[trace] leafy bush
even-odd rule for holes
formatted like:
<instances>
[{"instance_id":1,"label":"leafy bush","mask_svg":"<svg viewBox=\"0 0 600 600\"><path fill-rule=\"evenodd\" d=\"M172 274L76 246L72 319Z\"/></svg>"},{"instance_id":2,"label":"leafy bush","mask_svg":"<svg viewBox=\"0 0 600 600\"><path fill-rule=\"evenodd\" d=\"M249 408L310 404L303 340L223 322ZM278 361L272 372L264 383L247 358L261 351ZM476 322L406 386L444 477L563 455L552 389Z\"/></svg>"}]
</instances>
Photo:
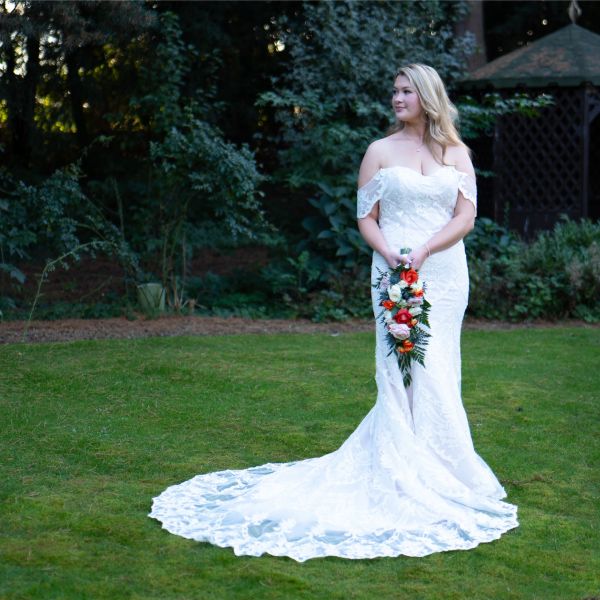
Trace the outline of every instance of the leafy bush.
<instances>
[{"instance_id":1,"label":"leafy bush","mask_svg":"<svg viewBox=\"0 0 600 600\"><path fill-rule=\"evenodd\" d=\"M57 171L37 186L13 179L6 171L2 172L2 181L3 197L0 201L0 269L9 274L14 281L23 284L26 277L17 265L20 261L30 258L33 250L40 246L45 248L48 253L60 254L79 244L78 224L82 218L87 220L88 216L84 214L86 202L79 185L80 172L76 165L71 165L65 169Z\"/></svg>"},{"instance_id":2,"label":"leafy bush","mask_svg":"<svg viewBox=\"0 0 600 600\"><path fill-rule=\"evenodd\" d=\"M585 220L577 222L564 218L550 231L540 233L536 239L528 245L504 228L487 219L478 219L474 230L466 239L471 283L469 309L470 314L481 317L515 320L577 318L592 321L600 320L600 224Z\"/></svg>"},{"instance_id":3,"label":"leafy bush","mask_svg":"<svg viewBox=\"0 0 600 600\"><path fill-rule=\"evenodd\" d=\"M221 276L210 272L201 277L189 278L185 293L195 300L195 306L200 314L224 316L242 316L250 318L266 317L277 318L309 318L315 321L342 320L352 317L368 317L372 314L370 306L370 291L365 284L366 278L355 279L342 271L330 277L325 275L323 260L305 250L297 256L291 256L287 247L278 248L279 256L275 256L268 265L259 269L240 269L227 276Z\"/></svg>"},{"instance_id":4,"label":"leafy bush","mask_svg":"<svg viewBox=\"0 0 600 600\"><path fill-rule=\"evenodd\" d=\"M513 302L513 296L507 288L509 281L514 280L516 274L520 272L518 265L525 248L523 242L508 230L488 218L480 218L476 220L475 227L465 240L465 244L469 262L470 285L469 314L476 316L488 318L507 318L509 309Z\"/></svg>"},{"instance_id":5,"label":"leafy bush","mask_svg":"<svg viewBox=\"0 0 600 600\"><path fill-rule=\"evenodd\" d=\"M214 227L225 231L234 241L240 238L255 240L272 231L264 216L261 203L262 193L257 189L264 177L259 173L253 152L245 145L237 146L225 139L221 130L209 120L210 115L219 110L211 84L191 98L184 94L184 85L194 57L194 49L184 43L178 17L169 11L160 15L161 37L156 48L156 60L169 66L168 73L145 68L141 69L143 93L131 103L148 124L151 140L145 166L147 173L147 187L140 195L136 210L135 232L136 240L147 254L160 257L160 278L167 291L167 302L177 309L183 306L187 263L196 243L203 244L198 232ZM218 57L214 55L210 59L218 65Z\"/></svg>"},{"instance_id":6,"label":"leafy bush","mask_svg":"<svg viewBox=\"0 0 600 600\"><path fill-rule=\"evenodd\" d=\"M17 287L25 283L25 276L21 268L24 261L38 260L43 257L45 264L40 285L50 272L60 265L67 269L70 261L78 261L84 251L91 254L100 251L117 256L131 275L139 272L137 258L124 241L120 233L86 195L79 184L83 174L78 162L54 172L51 176L37 184L26 183L15 179L6 173L2 173L2 188L3 196L0 200L0 296L3 300L2 304L7 312L18 308L11 297Z\"/></svg>"},{"instance_id":7,"label":"leafy bush","mask_svg":"<svg viewBox=\"0 0 600 600\"><path fill-rule=\"evenodd\" d=\"M600 320L600 224L585 220L577 222L564 218L557 223L552 231L541 233L528 249L524 257L524 270L542 284L546 294L539 301L540 308L550 317L576 316L589 320Z\"/></svg>"},{"instance_id":8,"label":"leafy bush","mask_svg":"<svg viewBox=\"0 0 600 600\"><path fill-rule=\"evenodd\" d=\"M185 292L187 297L193 299L195 310L198 314L220 316L224 317L232 316L251 318L283 317L289 314L285 311L280 310L280 305L272 301L273 296L259 269L237 269L230 275L224 276L209 272L202 276L191 277L187 281Z\"/></svg>"},{"instance_id":9,"label":"leafy bush","mask_svg":"<svg viewBox=\"0 0 600 600\"><path fill-rule=\"evenodd\" d=\"M562 219L552 231L542 233L528 245L515 234L487 218L480 218L465 242L469 262L470 284L469 314L477 317L516 321L539 319L581 318L590 321L600 321L600 224L584 220L578 222ZM321 256L305 250L294 256L289 247L280 246L278 255L265 267L259 270L244 270L227 277L207 273L204 277L191 279L187 294L197 299L200 312L207 314L264 317L310 318L315 321L344 320L350 318L372 318L369 285L368 260L361 259L362 269L348 270L336 269Z\"/></svg>"}]
</instances>

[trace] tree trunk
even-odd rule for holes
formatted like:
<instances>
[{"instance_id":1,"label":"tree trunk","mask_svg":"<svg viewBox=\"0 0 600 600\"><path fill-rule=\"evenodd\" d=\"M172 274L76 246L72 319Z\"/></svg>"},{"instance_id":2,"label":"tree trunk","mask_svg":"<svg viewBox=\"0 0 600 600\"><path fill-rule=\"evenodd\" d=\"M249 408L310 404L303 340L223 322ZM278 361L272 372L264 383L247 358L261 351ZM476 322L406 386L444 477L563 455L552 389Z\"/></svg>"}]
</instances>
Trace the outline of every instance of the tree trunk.
<instances>
[{"instance_id":1,"label":"tree trunk","mask_svg":"<svg viewBox=\"0 0 600 600\"><path fill-rule=\"evenodd\" d=\"M40 66L39 62L40 42L39 37L28 37L27 42L27 68L25 77L23 83L23 95L21 121L22 119L22 126L23 146L28 158L31 154L35 140L36 128L34 118L37 86L39 79Z\"/></svg>"},{"instance_id":2,"label":"tree trunk","mask_svg":"<svg viewBox=\"0 0 600 600\"><path fill-rule=\"evenodd\" d=\"M6 70L5 80L6 82L6 92L5 96L7 104L7 125L9 133L9 142L10 146L6 156L13 157L17 156L20 160L18 149L19 137L18 133L19 121L19 106L18 79L14 71L16 67L16 59L15 54L14 41L5 44Z\"/></svg>"},{"instance_id":3,"label":"tree trunk","mask_svg":"<svg viewBox=\"0 0 600 600\"><path fill-rule=\"evenodd\" d=\"M484 31L483 4L482 0L468 0L470 10L468 15L461 21L457 22L454 29L457 36L463 35L468 32L472 33L475 37L476 47L475 52L468 58L468 70L471 71L487 63L487 56Z\"/></svg>"},{"instance_id":4,"label":"tree trunk","mask_svg":"<svg viewBox=\"0 0 600 600\"><path fill-rule=\"evenodd\" d=\"M29 166L33 147L35 126L34 121L34 115L36 91L39 78L39 38L30 35L26 42L26 51L27 59L25 76L21 77L14 72L17 67L15 41L6 45L6 80L7 124L10 137L10 146L8 154L12 162L23 167Z\"/></svg>"}]
</instances>

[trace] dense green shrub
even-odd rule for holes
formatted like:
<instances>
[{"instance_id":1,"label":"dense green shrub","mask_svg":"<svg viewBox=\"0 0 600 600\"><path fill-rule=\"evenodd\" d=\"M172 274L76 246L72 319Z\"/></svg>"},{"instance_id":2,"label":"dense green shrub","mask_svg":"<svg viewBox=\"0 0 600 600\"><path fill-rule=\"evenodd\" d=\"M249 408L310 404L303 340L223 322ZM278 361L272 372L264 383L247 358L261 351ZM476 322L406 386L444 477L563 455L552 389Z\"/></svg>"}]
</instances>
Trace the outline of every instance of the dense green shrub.
<instances>
[{"instance_id":1,"label":"dense green shrub","mask_svg":"<svg viewBox=\"0 0 600 600\"><path fill-rule=\"evenodd\" d=\"M18 266L23 259L31 258L31 253L38 247L43 247L51 254L60 254L78 245L80 233L77 228L81 221L90 218L85 213L86 199L79 185L80 172L75 164L56 172L38 185L27 184L12 177L6 171L2 171L2 198L0 202L0 268L18 283L23 283L26 277Z\"/></svg>"},{"instance_id":2,"label":"dense green shrub","mask_svg":"<svg viewBox=\"0 0 600 600\"><path fill-rule=\"evenodd\" d=\"M541 233L528 249L524 256L524 271L543 282L546 291L545 302L540 299L540 304L548 317L576 316L588 320L600 320L600 223L587 220L576 222L565 218L557 223L552 231Z\"/></svg>"},{"instance_id":3,"label":"dense green shrub","mask_svg":"<svg viewBox=\"0 0 600 600\"><path fill-rule=\"evenodd\" d=\"M506 318L509 307L513 300L512 295L507 296L506 289L509 280L514 278L521 271L517 267L525 250L525 244L513 234L490 219L480 217L476 222L475 227L465 240L465 244L469 262L470 286L469 313L476 316L491 318Z\"/></svg>"},{"instance_id":4,"label":"dense green shrub","mask_svg":"<svg viewBox=\"0 0 600 600\"><path fill-rule=\"evenodd\" d=\"M261 202L262 193L257 189L264 178L259 172L253 152L245 145L238 146L228 141L210 117L220 111L212 86L208 84L191 98L184 93L185 82L195 58L194 48L184 42L178 17L169 11L160 16L161 38L156 48L156 62L169 65L168 72L145 67L141 69L141 95L132 99L131 104L147 124L150 141L148 154L140 161L145 170L146 185L136 199L133 244L142 253L159 263L159 277L166 289L168 304L178 310L184 305L188 262L195 248L205 245L205 231L212 229L221 230L235 242L241 238L256 241L273 231L264 217ZM219 57L215 54L209 58L217 67Z\"/></svg>"},{"instance_id":5,"label":"dense green shrub","mask_svg":"<svg viewBox=\"0 0 600 600\"><path fill-rule=\"evenodd\" d=\"M78 162L57 171L37 184L26 183L11 177L6 171L1 174L2 181L0 203L0 315L18 308L13 300L14 290L26 281L21 266L24 261L44 262L43 278L58 266L67 268L72 261L77 261L84 252L91 254L100 251L117 257L130 275L135 276L139 271L137 257L123 240L120 232L84 192L80 184L82 172Z\"/></svg>"},{"instance_id":6,"label":"dense green shrub","mask_svg":"<svg viewBox=\"0 0 600 600\"><path fill-rule=\"evenodd\" d=\"M466 239L471 283L469 313L481 317L513 320L579 318L591 321L600 320L600 223L594 223L588 220L572 221L564 218L550 231L542 232L528 245L508 231L488 219L478 219L474 230Z\"/></svg>"}]
</instances>

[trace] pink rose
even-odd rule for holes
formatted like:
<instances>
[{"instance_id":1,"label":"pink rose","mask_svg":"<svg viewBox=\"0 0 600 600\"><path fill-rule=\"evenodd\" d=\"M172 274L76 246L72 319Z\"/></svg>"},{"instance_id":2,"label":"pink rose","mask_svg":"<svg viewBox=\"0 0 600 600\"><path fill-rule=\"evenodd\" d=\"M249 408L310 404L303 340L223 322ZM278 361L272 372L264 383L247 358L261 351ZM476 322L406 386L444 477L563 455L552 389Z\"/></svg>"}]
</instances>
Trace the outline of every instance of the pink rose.
<instances>
[{"instance_id":1,"label":"pink rose","mask_svg":"<svg viewBox=\"0 0 600 600\"><path fill-rule=\"evenodd\" d=\"M416 297L412 297L407 300L407 304L412 306L421 305L423 302L423 298L422 296L418 296Z\"/></svg>"},{"instance_id":2,"label":"pink rose","mask_svg":"<svg viewBox=\"0 0 600 600\"><path fill-rule=\"evenodd\" d=\"M410 329L408 325L402 324L393 323L389 325L389 330L392 335L398 339L405 339L409 337L410 333Z\"/></svg>"}]
</instances>

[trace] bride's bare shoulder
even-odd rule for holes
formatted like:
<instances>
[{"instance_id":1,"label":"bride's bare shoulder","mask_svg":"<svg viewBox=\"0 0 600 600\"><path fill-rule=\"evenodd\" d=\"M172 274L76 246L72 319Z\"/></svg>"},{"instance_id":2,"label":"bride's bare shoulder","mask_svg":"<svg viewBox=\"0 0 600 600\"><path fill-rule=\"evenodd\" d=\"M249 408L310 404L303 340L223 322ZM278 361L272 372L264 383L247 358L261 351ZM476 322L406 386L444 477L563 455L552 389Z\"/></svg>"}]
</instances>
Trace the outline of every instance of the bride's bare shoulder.
<instances>
[{"instance_id":1,"label":"bride's bare shoulder","mask_svg":"<svg viewBox=\"0 0 600 600\"><path fill-rule=\"evenodd\" d=\"M388 136L372 141L366 151L365 156L370 162L375 163L379 166L383 166L385 162L384 158L389 152L392 142L392 136Z\"/></svg>"},{"instance_id":2,"label":"bride's bare shoulder","mask_svg":"<svg viewBox=\"0 0 600 600\"><path fill-rule=\"evenodd\" d=\"M367 150L374 152L381 152L385 150L389 146L391 142L390 135L382 138L372 141Z\"/></svg>"},{"instance_id":3,"label":"bride's bare shoulder","mask_svg":"<svg viewBox=\"0 0 600 600\"><path fill-rule=\"evenodd\" d=\"M362 160L359 172L358 185L360 187L364 185L375 176L378 171L385 163L385 157L388 152L389 141L385 137L371 142L367 149Z\"/></svg>"},{"instance_id":4,"label":"bride's bare shoulder","mask_svg":"<svg viewBox=\"0 0 600 600\"><path fill-rule=\"evenodd\" d=\"M472 162L469 148L464 144L448 146L445 153L444 160L446 164L454 166L458 170L466 173L475 176L474 169Z\"/></svg>"}]
</instances>

